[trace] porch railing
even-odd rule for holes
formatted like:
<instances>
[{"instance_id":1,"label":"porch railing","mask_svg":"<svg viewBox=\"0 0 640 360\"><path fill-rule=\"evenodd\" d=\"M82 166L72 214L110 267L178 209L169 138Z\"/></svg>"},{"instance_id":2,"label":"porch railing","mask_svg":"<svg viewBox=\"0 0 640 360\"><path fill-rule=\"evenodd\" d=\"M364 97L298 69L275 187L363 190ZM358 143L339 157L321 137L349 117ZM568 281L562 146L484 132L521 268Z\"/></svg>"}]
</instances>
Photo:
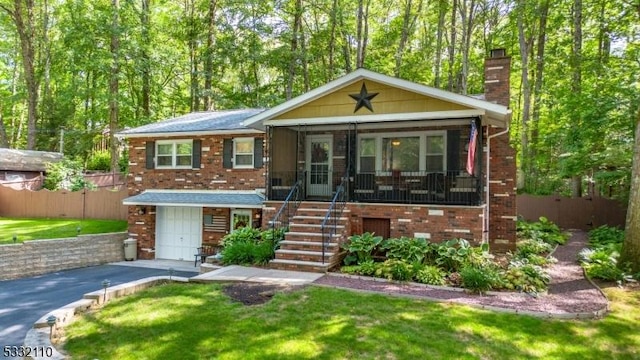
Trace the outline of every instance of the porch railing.
<instances>
[{"instance_id":1,"label":"porch railing","mask_svg":"<svg viewBox=\"0 0 640 360\"><path fill-rule=\"evenodd\" d=\"M322 263L325 264L325 257L329 242L337 232L338 222L341 217L346 204L347 198L346 194L347 194L346 188L348 185L348 174L344 175L340 184L336 189L336 192L329 207L321 226L322 240Z\"/></svg>"},{"instance_id":2,"label":"porch railing","mask_svg":"<svg viewBox=\"0 0 640 360\"><path fill-rule=\"evenodd\" d=\"M272 232L272 236L274 240L281 240L288 228L291 216L294 214L303 199L302 193L303 191L303 180L298 180L291 188L284 202L270 223L270 228Z\"/></svg>"},{"instance_id":3,"label":"porch railing","mask_svg":"<svg viewBox=\"0 0 640 360\"><path fill-rule=\"evenodd\" d=\"M420 204L468 205L478 205L481 197L480 183L476 177L467 175L465 171L427 172L394 172L363 172L355 174L350 196L352 201L367 202L401 203Z\"/></svg>"}]
</instances>

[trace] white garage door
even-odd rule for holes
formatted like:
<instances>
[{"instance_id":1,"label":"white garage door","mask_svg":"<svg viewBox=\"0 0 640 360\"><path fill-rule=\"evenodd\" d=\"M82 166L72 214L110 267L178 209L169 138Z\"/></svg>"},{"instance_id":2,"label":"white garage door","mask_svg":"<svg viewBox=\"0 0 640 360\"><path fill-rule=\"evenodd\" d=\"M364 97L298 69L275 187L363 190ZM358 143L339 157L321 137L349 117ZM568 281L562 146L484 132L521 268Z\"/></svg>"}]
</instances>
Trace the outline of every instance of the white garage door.
<instances>
[{"instance_id":1,"label":"white garage door","mask_svg":"<svg viewBox=\"0 0 640 360\"><path fill-rule=\"evenodd\" d=\"M156 215L156 258L161 259L187 260L191 261L196 252L196 248L201 246L202 227L202 208L188 207L158 207Z\"/></svg>"}]
</instances>

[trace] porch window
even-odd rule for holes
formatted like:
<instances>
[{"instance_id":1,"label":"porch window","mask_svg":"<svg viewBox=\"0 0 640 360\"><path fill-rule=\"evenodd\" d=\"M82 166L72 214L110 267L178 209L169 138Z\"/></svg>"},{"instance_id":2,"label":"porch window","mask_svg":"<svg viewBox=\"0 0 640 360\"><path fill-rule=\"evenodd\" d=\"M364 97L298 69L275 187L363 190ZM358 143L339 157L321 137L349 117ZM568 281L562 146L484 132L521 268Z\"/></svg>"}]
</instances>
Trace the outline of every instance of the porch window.
<instances>
[{"instance_id":1,"label":"porch window","mask_svg":"<svg viewBox=\"0 0 640 360\"><path fill-rule=\"evenodd\" d=\"M415 172L420 170L420 137L382 137L382 170L388 172L395 170L405 172Z\"/></svg>"},{"instance_id":2,"label":"porch window","mask_svg":"<svg viewBox=\"0 0 640 360\"><path fill-rule=\"evenodd\" d=\"M360 151L360 155L359 159L360 163L360 172L370 172L372 173L376 171L376 138L361 138L359 147Z\"/></svg>"},{"instance_id":3,"label":"porch window","mask_svg":"<svg viewBox=\"0 0 640 360\"><path fill-rule=\"evenodd\" d=\"M231 231L241 228L246 227L252 227L251 216L251 210L231 210Z\"/></svg>"},{"instance_id":4,"label":"porch window","mask_svg":"<svg viewBox=\"0 0 640 360\"><path fill-rule=\"evenodd\" d=\"M177 140L173 141L156 141L156 156L157 168L191 168L192 164L192 155L193 149L192 144L192 140Z\"/></svg>"},{"instance_id":5,"label":"porch window","mask_svg":"<svg viewBox=\"0 0 640 360\"><path fill-rule=\"evenodd\" d=\"M444 171L445 158L444 135L426 135L426 172L440 172Z\"/></svg>"},{"instance_id":6,"label":"porch window","mask_svg":"<svg viewBox=\"0 0 640 360\"><path fill-rule=\"evenodd\" d=\"M429 132L415 133L410 132L378 134L363 134L359 136L358 163L358 171L362 173L377 172L390 173L394 171L399 171L404 173L417 172L442 172L446 170L446 131L430 131Z\"/></svg>"},{"instance_id":7,"label":"porch window","mask_svg":"<svg viewBox=\"0 0 640 360\"><path fill-rule=\"evenodd\" d=\"M254 138L234 138L234 168L254 168Z\"/></svg>"}]
</instances>

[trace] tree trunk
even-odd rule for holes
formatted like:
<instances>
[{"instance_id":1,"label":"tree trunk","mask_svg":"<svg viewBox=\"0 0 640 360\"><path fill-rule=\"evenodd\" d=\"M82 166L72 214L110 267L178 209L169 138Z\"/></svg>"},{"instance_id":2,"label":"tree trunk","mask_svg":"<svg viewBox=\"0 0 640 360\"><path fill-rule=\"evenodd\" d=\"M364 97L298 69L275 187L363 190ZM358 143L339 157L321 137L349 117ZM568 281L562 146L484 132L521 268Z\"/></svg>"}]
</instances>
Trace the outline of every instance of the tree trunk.
<instances>
[{"instance_id":1,"label":"tree trunk","mask_svg":"<svg viewBox=\"0 0 640 360\"><path fill-rule=\"evenodd\" d=\"M151 40L149 35L150 19L150 4L151 0L141 0L141 37L142 41L141 48L141 58L142 64L141 68L142 86L142 116L147 120L149 120L151 116L150 106L151 76L149 50L149 46L151 46Z\"/></svg>"},{"instance_id":2,"label":"tree trunk","mask_svg":"<svg viewBox=\"0 0 640 360\"><path fill-rule=\"evenodd\" d=\"M7 135L5 126L4 121L2 108L2 104L0 101L0 147L5 148L9 148L9 140Z\"/></svg>"},{"instance_id":3,"label":"tree trunk","mask_svg":"<svg viewBox=\"0 0 640 360\"><path fill-rule=\"evenodd\" d=\"M213 110L215 106L213 99L213 64L214 48L216 44L216 17L218 1L216 0L210 0L209 5L208 22L207 46L204 64L205 81L204 82L203 109L208 111Z\"/></svg>"},{"instance_id":4,"label":"tree trunk","mask_svg":"<svg viewBox=\"0 0 640 360\"><path fill-rule=\"evenodd\" d=\"M576 136L571 137L572 141L577 142L572 145L577 146L580 142L580 130L582 126L582 118L579 103L581 99L581 88L582 38L582 0L574 0L573 9L573 52L571 60L572 76L572 83L571 88L573 97L577 99L576 104L577 108L571 113L573 126L571 131L574 131ZM581 197L582 193L581 174L574 174L571 179L572 183L572 197Z\"/></svg>"},{"instance_id":5,"label":"tree trunk","mask_svg":"<svg viewBox=\"0 0 640 360\"><path fill-rule=\"evenodd\" d=\"M448 83L448 87L446 88L450 91L453 91L454 85L454 76L455 54L456 30L457 6L458 2L457 0L453 0L452 4L451 19L451 24L450 28L451 34L450 33L449 56Z\"/></svg>"},{"instance_id":6,"label":"tree trunk","mask_svg":"<svg viewBox=\"0 0 640 360\"><path fill-rule=\"evenodd\" d=\"M444 28L445 18L447 7L447 2L443 0L439 0L437 5L438 7L438 23L436 39L435 59L434 64L435 64L434 71L434 87L439 88L441 85L441 73L442 57L443 45L442 47Z\"/></svg>"},{"instance_id":7,"label":"tree trunk","mask_svg":"<svg viewBox=\"0 0 640 360\"><path fill-rule=\"evenodd\" d=\"M293 87L296 74L296 65L300 59L298 48L298 39L301 26L302 16L302 0L295 0L295 7L293 16L292 33L291 37L290 56L291 56L288 68L287 81L285 92L286 100L290 100L293 96Z\"/></svg>"},{"instance_id":8,"label":"tree trunk","mask_svg":"<svg viewBox=\"0 0 640 360\"><path fill-rule=\"evenodd\" d=\"M461 17L463 37L462 58L460 82L460 86L459 93L466 95L467 93L467 81L469 69L469 55L474 22L475 0L471 0L467 6L467 0L462 0L461 13Z\"/></svg>"},{"instance_id":9,"label":"tree trunk","mask_svg":"<svg viewBox=\"0 0 640 360\"><path fill-rule=\"evenodd\" d=\"M200 107L198 65L198 59L197 50L198 46L197 41L197 33L195 13L195 9L196 5L194 0L192 0L188 3L185 3L187 13L188 21L187 27L190 64L190 93L191 103L190 108L191 112L198 111Z\"/></svg>"},{"instance_id":10,"label":"tree trunk","mask_svg":"<svg viewBox=\"0 0 640 360\"><path fill-rule=\"evenodd\" d=\"M110 50L112 57L112 61L109 88L110 101L109 102L109 133L111 160L111 171L118 172L119 155L117 140L115 135L118 130L119 104L118 94L119 90L119 35L120 31L119 26L119 0L112 0L112 11L113 11L111 35Z\"/></svg>"},{"instance_id":11,"label":"tree trunk","mask_svg":"<svg viewBox=\"0 0 640 360\"><path fill-rule=\"evenodd\" d=\"M635 140L633 159L633 163L631 179L631 188L627 212L624 242L622 248L620 260L619 264L623 267L627 265L631 267L631 273L636 274L640 272L640 111L639 109L636 123Z\"/></svg>"},{"instance_id":12,"label":"tree trunk","mask_svg":"<svg viewBox=\"0 0 640 360\"><path fill-rule=\"evenodd\" d=\"M401 77L401 69L403 56L407 42L409 37L409 33L412 32L415 21L417 14L412 16L412 0L406 0L406 3L404 11L403 22L400 41L395 55L395 68L394 73L395 77ZM418 6L419 10L421 6L421 1Z\"/></svg>"},{"instance_id":13,"label":"tree trunk","mask_svg":"<svg viewBox=\"0 0 640 360\"><path fill-rule=\"evenodd\" d=\"M338 0L332 0L332 7L330 15L330 28L329 53L329 57L328 72L324 82L328 82L332 80L335 72L335 63L336 41L337 13Z\"/></svg>"},{"instance_id":14,"label":"tree trunk","mask_svg":"<svg viewBox=\"0 0 640 360\"><path fill-rule=\"evenodd\" d=\"M517 19L517 23L519 43L521 62L521 76L523 100L522 111L521 148L521 167L523 176L525 177L524 181L526 184L526 180L529 175L530 164L529 151L529 139L528 135L531 98L529 84L529 68L528 64L529 56L529 42L526 38L523 19L526 10L523 6L518 12Z\"/></svg>"},{"instance_id":15,"label":"tree trunk","mask_svg":"<svg viewBox=\"0 0 640 360\"><path fill-rule=\"evenodd\" d=\"M38 104L38 82L35 70L35 63L36 59L35 50L34 0L14 0L14 7L12 9L0 4L0 8L6 11L11 17L16 27L20 42L20 46L24 76L27 90L27 110L28 114L27 125L27 143L26 148L31 150L35 149L36 143L36 127L38 120L37 108Z\"/></svg>"},{"instance_id":16,"label":"tree trunk","mask_svg":"<svg viewBox=\"0 0 640 360\"><path fill-rule=\"evenodd\" d=\"M537 157L538 136L539 130L540 110L542 106L542 92L544 65L544 57L546 41L547 20L549 8L549 0L543 0L540 6L538 36L537 41L536 66L533 93L533 104L532 117L531 136L529 146L530 160L534 165ZM530 175L535 187L537 188L538 174L537 166L532 165Z\"/></svg>"},{"instance_id":17,"label":"tree trunk","mask_svg":"<svg viewBox=\"0 0 640 360\"><path fill-rule=\"evenodd\" d=\"M357 25L357 43L356 66L358 68L363 68L366 56L366 50L368 42L368 20L370 0L358 0Z\"/></svg>"}]
</instances>

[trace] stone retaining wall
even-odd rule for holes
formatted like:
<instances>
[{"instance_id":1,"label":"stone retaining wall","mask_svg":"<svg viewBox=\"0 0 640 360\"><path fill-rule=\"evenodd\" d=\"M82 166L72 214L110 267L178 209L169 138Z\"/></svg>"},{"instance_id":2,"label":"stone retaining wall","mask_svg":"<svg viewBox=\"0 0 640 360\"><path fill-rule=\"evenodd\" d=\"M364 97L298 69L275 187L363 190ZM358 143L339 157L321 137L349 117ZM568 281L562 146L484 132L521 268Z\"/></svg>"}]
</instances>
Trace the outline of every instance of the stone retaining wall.
<instances>
[{"instance_id":1,"label":"stone retaining wall","mask_svg":"<svg viewBox=\"0 0 640 360\"><path fill-rule=\"evenodd\" d=\"M99 265L111 262L124 261L124 251L123 240L127 238L127 232L105 234L81 235L76 238L26 241L20 244L0 245L0 280L6 280L32 276L67 269Z\"/></svg>"}]
</instances>

